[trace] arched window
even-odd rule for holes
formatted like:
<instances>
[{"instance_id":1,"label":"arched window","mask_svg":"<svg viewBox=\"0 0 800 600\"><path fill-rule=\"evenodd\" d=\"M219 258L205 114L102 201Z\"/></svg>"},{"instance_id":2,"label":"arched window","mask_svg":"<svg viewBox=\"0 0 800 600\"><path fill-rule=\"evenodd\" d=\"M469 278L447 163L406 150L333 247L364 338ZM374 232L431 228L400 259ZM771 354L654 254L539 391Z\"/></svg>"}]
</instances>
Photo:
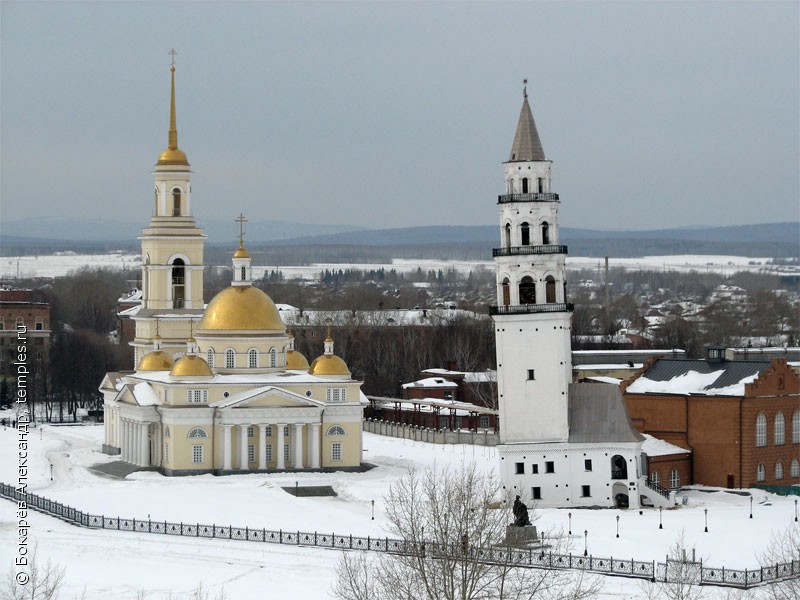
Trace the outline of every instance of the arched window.
<instances>
[{"instance_id":1,"label":"arched window","mask_svg":"<svg viewBox=\"0 0 800 600\"><path fill-rule=\"evenodd\" d=\"M792 443L796 444L800 443L800 410L798 410L793 413L792 422Z\"/></svg>"},{"instance_id":2,"label":"arched window","mask_svg":"<svg viewBox=\"0 0 800 600\"><path fill-rule=\"evenodd\" d=\"M214 366L214 355L215 357L214 350L210 347L207 351L207 362L209 366L209 367L213 368Z\"/></svg>"},{"instance_id":3,"label":"arched window","mask_svg":"<svg viewBox=\"0 0 800 600\"><path fill-rule=\"evenodd\" d=\"M775 480L779 480L783 479L784 474L784 470L783 466L781 462L777 462L775 466Z\"/></svg>"},{"instance_id":4,"label":"arched window","mask_svg":"<svg viewBox=\"0 0 800 600\"><path fill-rule=\"evenodd\" d=\"M678 469L672 469L670 476L670 489L676 489L680 487L680 475Z\"/></svg>"},{"instance_id":5,"label":"arched window","mask_svg":"<svg viewBox=\"0 0 800 600\"><path fill-rule=\"evenodd\" d=\"M232 349L227 349L225 352L225 364L226 368L231 369L235 367L235 351Z\"/></svg>"},{"instance_id":6,"label":"arched window","mask_svg":"<svg viewBox=\"0 0 800 600\"><path fill-rule=\"evenodd\" d=\"M510 289L509 280L507 277L503 279L501 286L502 298L502 305L507 306L510 304Z\"/></svg>"},{"instance_id":7,"label":"arched window","mask_svg":"<svg viewBox=\"0 0 800 600\"><path fill-rule=\"evenodd\" d=\"M545 283L546 301L548 303L556 303L556 291L555 278L551 275L546 277Z\"/></svg>"},{"instance_id":8,"label":"arched window","mask_svg":"<svg viewBox=\"0 0 800 600\"><path fill-rule=\"evenodd\" d=\"M258 351L255 349L250 349L248 353L248 364L250 369L258 368Z\"/></svg>"},{"instance_id":9,"label":"arched window","mask_svg":"<svg viewBox=\"0 0 800 600\"><path fill-rule=\"evenodd\" d=\"M659 472L655 472L651 473L650 478L651 483L657 486L660 486L660 476Z\"/></svg>"},{"instance_id":10,"label":"arched window","mask_svg":"<svg viewBox=\"0 0 800 600\"><path fill-rule=\"evenodd\" d=\"M504 228L504 235L503 246L508 250L511 246L511 225L507 223Z\"/></svg>"},{"instance_id":11,"label":"arched window","mask_svg":"<svg viewBox=\"0 0 800 600\"><path fill-rule=\"evenodd\" d=\"M790 466L790 474L792 478L800 477L800 460L796 459L793 459Z\"/></svg>"},{"instance_id":12,"label":"arched window","mask_svg":"<svg viewBox=\"0 0 800 600\"><path fill-rule=\"evenodd\" d=\"M765 481L766 473L765 466L761 463L757 465L756 474L756 481L761 482Z\"/></svg>"},{"instance_id":13,"label":"arched window","mask_svg":"<svg viewBox=\"0 0 800 600\"><path fill-rule=\"evenodd\" d=\"M756 430L755 443L756 447L762 447L766 446L767 440L767 423L766 416L762 413L758 413L756 420Z\"/></svg>"},{"instance_id":14,"label":"arched window","mask_svg":"<svg viewBox=\"0 0 800 600\"><path fill-rule=\"evenodd\" d=\"M247 267L243 266L241 268L241 280L244 281L247 279L246 274L246 268Z\"/></svg>"},{"instance_id":15,"label":"arched window","mask_svg":"<svg viewBox=\"0 0 800 600\"><path fill-rule=\"evenodd\" d=\"M203 428L199 427L195 427L189 431L188 438L192 439L197 438L208 438L208 434Z\"/></svg>"},{"instance_id":16,"label":"arched window","mask_svg":"<svg viewBox=\"0 0 800 600\"><path fill-rule=\"evenodd\" d=\"M549 230L549 225L547 222L543 222L541 226L542 240L542 245L550 245Z\"/></svg>"},{"instance_id":17,"label":"arched window","mask_svg":"<svg viewBox=\"0 0 800 600\"><path fill-rule=\"evenodd\" d=\"M785 421L784 416L782 412L778 412L775 416L774 423L774 445L783 445L785 442Z\"/></svg>"},{"instance_id":18,"label":"arched window","mask_svg":"<svg viewBox=\"0 0 800 600\"><path fill-rule=\"evenodd\" d=\"M522 193L526 195L529 191L528 182L528 178L526 177L522 179Z\"/></svg>"},{"instance_id":19,"label":"arched window","mask_svg":"<svg viewBox=\"0 0 800 600\"><path fill-rule=\"evenodd\" d=\"M329 436L345 436L345 431L342 426L338 425L333 425L327 430L326 435Z\"/></svg>"},{"instance_id":20,"label":"arched window","mask_svg":"<svg viewBox=\"0 0 800 600\"><path fill-rule=\"evenodd\" d=\"M183 308L185 300L185 264L183 260L177 257L173 262L172 271L172 292L173 308Z\"/></svg>"},{"instance_id":21,"label":"arched window","mask_svg":"<svg viewBox=\"0 0 800 600\"><path fill-rule=\"evenodd\" d=\"M173 199L173 203L172 216L181 216L181 193L180 189L176 187L172 191Z\"/></svg>"},{"instance_id":22,"label":"arched window","mask_svg":"<svg viewBox=\"0 0 800 600\"><path fill-rule=\"evenodd\" d=\"M277 367L277 351L275 347L271 348L269 352L270 362L270 367L273 368Z\"/></svg>"},{"instance_id":23,"label":"arched window","mask_svg":"<svg viewBox=\"0 0 800 600\"><path fill-rule=\"evenodd\" d=\"M624 457L620 455L614 455L611 459L611 479L627 479L627 463Z\"/></svg>"},{"instance_id":24,"label":"arched window","mask_svg":"<svg viewBox=\"0 0 800 600\"><path fill-rule=\"evenodd\" d=\"M542 178L538 178L537 181L537 192L540 193L544 193L543 180Z\"/></svg>"},{"instance_id":25,"label":"arched window","mask_svg":"<svg viewBox=\"0 0 800 600\"><path fill-rule=\"evenodd\" d=\"M532 278L528 276L524 276L519 285L519 300L520 304L536 304L535 284Z\"/></svg>"},{"instance_id":26,"label":"arched window","mask_svg":"<svg viewBox=\"0 0 800 600\"><path fill-rule=\"evenodd\" d=\"M24 328L25 324L24 322L24 318L21 316L17 316L16 319L16 325L17 329L19 329Z\"/></svg>"},{"instance_id":27,"label":"arched window","mask_svg":"<svg viewBox=\"0 0 800 600\"><path fill-rule=\"evenodd\" d=\"M523 222L520 227L521 237L521 246L530 246L530 227L527 222Z\"/></svg>"}]
</instances>

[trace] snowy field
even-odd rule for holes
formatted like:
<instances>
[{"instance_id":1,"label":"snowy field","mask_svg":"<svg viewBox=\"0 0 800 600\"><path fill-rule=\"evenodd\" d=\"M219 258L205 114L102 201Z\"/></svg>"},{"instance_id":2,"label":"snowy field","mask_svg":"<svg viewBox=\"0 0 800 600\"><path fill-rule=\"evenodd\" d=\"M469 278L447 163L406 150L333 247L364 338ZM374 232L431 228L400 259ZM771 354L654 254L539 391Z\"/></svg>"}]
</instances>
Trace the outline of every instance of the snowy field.
<instances>
[{"instance_id":1,"label":"snowy field","mask_svg":"<svg viewBox=\"0 0 800 600\"><path fill-rule=\"evenodd\" d=\"M494 449L468 446L441 446L364 434L365 460L377 466L366 473L310 474L256 474L222 477L166 478L151 472L133 474L121 481L87 469L94 464L118 459L100 454L101 426L44 426L33 430L29 462L31 491L92 513L134 518L362 535L387 535L382 499L391 483L403 475L408 467L455 466L470 460L486 471L494 470L497 458ZM300 593L301 598L328 598L332 587L340 551L247 542L174 537L79 528L31 511L31 540L38 545L39 556L66 567L66 592L61 598L71 598L85 589L87 599L136 599L141 591L152 600L191 592L200 583L213 594L224 587L229 600L253 600ZM572 510L572 537L567 534L567 510L550 509L537 511L539 531L570 541L573 552L583 553L584 530L588 531L588 550L593 555L661 561L683 530L686 544L708 565L750 569L758 565L757 557L769 543L772 532L790 526L795 514L794 500L753 490L753 519L749 518L750 496L705 487L678 494L688 504L663 512L663 529L658 529L659 513L655 510ZM12 567L17 538L15 504L0 498L0 578ZM10 428L0 431L0 481L16 483L17 432ZM638 580L604 577L602 598L645 598ZM338 492L337 498L297 498L280 488L296 485L331 485ZM707 507L709 532L704 533L704 511ZM709 597L718 597L722 590L708 589ZM371 500L375 500L375 520L371 519ZM618 514L620 538L614 537Z\"/></svg>"},{"instance_id":2,"label":"snowy field","mask_svg":"<svg viewBox=\"0 0 800 600\"><path fill-rule=\"evenodd\" d=\"M47 278L63 276L84 267L92 268L137 269L141 267L141 255L116 253L85 255L60 253L51 255L27 256L0 256L0 278L29 278L38 277ZM732 256L687 255L632 258L612 258L609 262L610 268L624 268L628 270L647 270L681 272L695 271L717 273L728 275L743 271L800 275L800 266L776 266L767 264L769 259ZM321 263L305 266L288 266L254 265L253 276L258 279L271 270L280 270L287 279L317 280L324 269L393 269L405 273L414 272L421 268L423 272L454 269L465 274L479 267L491 270L495 269L492 261L477 261L393 259L392 262L363 264ZM583 257L567 257L567 268L571 270L585 269L596 270L604 268L604 259Z\"/></svg>"}]
</instances>

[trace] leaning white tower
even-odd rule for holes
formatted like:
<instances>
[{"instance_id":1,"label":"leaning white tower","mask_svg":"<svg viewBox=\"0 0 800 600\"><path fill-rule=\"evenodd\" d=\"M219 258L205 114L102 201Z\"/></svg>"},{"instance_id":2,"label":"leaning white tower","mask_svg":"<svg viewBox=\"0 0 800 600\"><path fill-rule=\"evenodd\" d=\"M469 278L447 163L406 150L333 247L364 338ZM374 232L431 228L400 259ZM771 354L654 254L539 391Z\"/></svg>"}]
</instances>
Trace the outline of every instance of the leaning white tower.
<instances>
[{"instance_id":1,"label":"leaning white tower","mask_svg":"<svg viewBox=\"0 0 800 600\"><path fill-rule=\"evenodd\" d=\"M569 434L568 411L568 387L571 377L570 327L572 306L567 303L565 262L567 247L559 244L558 210L559 196L551 191L551 161L546 159L529 104L526 90L509 159L504 164L505 194L498 196L501 247L493 250L496 267L498 296L497 303L491 310L495 322L498 369L498 391L501 405L500 422L501 445L523 442L566 442Z\"/></svg>"},{"instance_id":2,"label":"leaning white tower","mask_svg":"<svg viewBox=\"0 0 800 600\"><path fill-rule=\"evenodd\" d=\"M508 497L519 495L527 505L592 507L623 506L639 507L640 495L654 496L654 503L667 501L655 491L646 488L641 453L643 437L632 427L618 386L598 384L571 384L571 304L567 303L566 268L567 246L559 244L558 195L552 191L551 162L545 156L525 90L523 103L509 159L504 164L505 193L498 197L501 247L493 250L497 279L497 304L490 309L495 324L500 422L500 477Z\"/></svg>"}]
</instances>

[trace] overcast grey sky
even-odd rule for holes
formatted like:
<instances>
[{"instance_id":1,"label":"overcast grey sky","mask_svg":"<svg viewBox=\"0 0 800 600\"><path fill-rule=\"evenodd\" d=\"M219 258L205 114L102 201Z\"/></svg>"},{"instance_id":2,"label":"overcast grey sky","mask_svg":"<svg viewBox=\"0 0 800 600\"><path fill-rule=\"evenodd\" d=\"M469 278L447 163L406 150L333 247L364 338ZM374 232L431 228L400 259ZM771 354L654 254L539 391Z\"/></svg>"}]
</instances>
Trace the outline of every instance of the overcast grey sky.
<instances>
[{"instance_id":1,"label":"overcast grey sky","mask_svg":"<svg viewBox=\"0 0 800 600\"><path fill-rule=\"evenodd\" d=\"M528 77L531 102L546 155L554 162L554 190L561 195L561 226L619 229L758 223L799 219L799 2L388 3L158 2L2 2L1 218L89 215L145 223L151 210L153 164L167 144L170 48L175 47L179 142L193 168L193 212L200 221L232 219L241 210L251 219L347 224L379 228L433 224L496 224L496 194L503 192L501 164L508 156L522 99L522 78Z\"/></svg>"}]
</instances>

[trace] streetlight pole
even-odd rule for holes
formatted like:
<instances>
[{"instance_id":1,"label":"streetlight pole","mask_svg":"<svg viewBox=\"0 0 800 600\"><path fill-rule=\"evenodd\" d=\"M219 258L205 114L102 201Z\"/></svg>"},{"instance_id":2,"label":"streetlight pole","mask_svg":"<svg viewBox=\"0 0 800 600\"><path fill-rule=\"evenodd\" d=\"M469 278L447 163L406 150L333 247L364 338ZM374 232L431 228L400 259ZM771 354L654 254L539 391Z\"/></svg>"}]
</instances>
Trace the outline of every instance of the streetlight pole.
<instances>
[{"instance_id":1,"label":"streetlight pole","mask_svg":"<svg viewBox=\"0 0 800 600\"><path fill-rule=\"evenodd\" d=\"M794 501L795 512L794 521L797 522L798 522L798 501L796 498Z\"/></svg>"},{"instance_id":2,"label":"streetlight pole","mask_svg":"<svg viewBox=\"0 0 800 600\"><path fill-rule=\"evenodd\" d=\"M295 483L295 494L296 498L299 497L299 483L297 480Z\"/></svg>"},{"instance_id":3,"label":"streetlight pole","mask_svg":"<svg viewBox=\"0 0 800 600\"><path fill-rule=\"evenodd\" d=\"M588 556L588 530L584 530L585 545L584 552L584 556Z\"/></svg>"},{"instance_id":4,"label":"streetlight pole","mask_svg":"<svg viewBox=\"0 0 800 600\"><path fill-rule=\"evenodd\" d=\"M663 507L659 507L659 529L663 529L662 517L662 513Z\"/></svg>"},{"instance_id":5,"label":"streetlight pole","mask_svg":"<svg viewBox=\"0 0 800 600\"><path fill-rule=\"evenodd\" d=\"M50 467L50 480L53 481L53 465L51 462Z\"/></svg>"},{"instance_id":6,"label":"streetlight pole","mask_svg":"<svg viewBox=\"0 0 800 600\"><path fill-rule=\"evenodd\" d=\"M372 515L371 520L374 520L374 509L375 503L374 498L372 501L371 499Z\"/></svg>"},{"instance_id":7,"label":"streetlight pole","mask_svg":"<svg viewBox=\"0 0 800 600\"><path fill-rule=\"evenodd\" d=\"M753 513L752 509L753 503L753 498L751 494L750 499L750 513L749 518L752 519L753 517Z\"/></svg>"},{"instance_id":8,"label":"streetlight pole","mask_svg":"<svg viewBox=\"0 0 800 600\"><path fill-rule=\"evenodd\" d=\"M618 514L616 517L616 538L619 538L619 523L620 517Z\"/></svg>"},{"instance_id":9,"label":"streetlight pole","mask_svg":"<svg viewBox=\"0 0 800 600\"><path fill-rule=\"evenodd\" d=\"M708 510L706 507L704 510L705 523L705 527L704 532L708 532L707 520L707 516Z\"/></svg>"},{"instance_id":10,"label":"streetlight pole","mask_svg":"<svg viewBox=\"0 0 800 600\"><path fill-rule=\"evenodd\" d=\"M568 512L569 525L568 532L570 536L572 534L571 527L571 512ZM797 504L795 500L795 505Z\"/></svg>"}]
</instances>

